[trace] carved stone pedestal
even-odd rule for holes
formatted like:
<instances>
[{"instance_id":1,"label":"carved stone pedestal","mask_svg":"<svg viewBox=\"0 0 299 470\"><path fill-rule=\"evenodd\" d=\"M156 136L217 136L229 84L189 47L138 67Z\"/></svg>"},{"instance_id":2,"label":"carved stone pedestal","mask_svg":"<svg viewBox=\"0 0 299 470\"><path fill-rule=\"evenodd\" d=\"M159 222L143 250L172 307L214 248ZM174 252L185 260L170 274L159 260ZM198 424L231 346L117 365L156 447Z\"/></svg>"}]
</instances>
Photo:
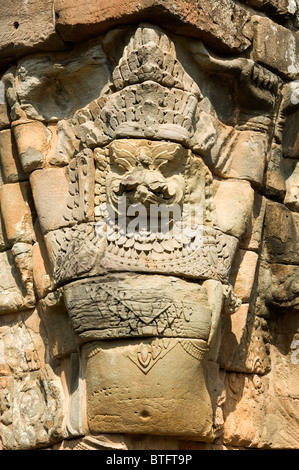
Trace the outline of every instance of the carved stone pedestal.
<instances>
[{"instance_id":1,"label":"carved stone pedestal","mask_svg":"<svg viewBox=\"0 0 299 470\"><path fill-rule=\"evenodd\" d=\"M64 297L72 325L82 344L82 370L86 391L86 412L88 429L92 434L111 433L142 434L180 436L208 441L213 440L211 399L207 389L206 376L206 364L212 339L218 328L221 308L213 303L213 291L223 287L216 280L196 283L169 276L124 273L76 281L64 286Z\"/></svg>"},{"instance_id":2,"label":"carved stone pedestal","mask_svg":"<svg viewBox=\"0 0 299 470\"><path fill-rule=\"evenodd\" d=\"M205 358L207 350L205 342L198 340L188 340L149 338L131 340L96 342L85 347L84 352L86 363L86 376L87 414L88 426L91 433L114 433L174 435L205 440L213 440L211 401L206 387L205 372Z\"/></svg>"}]
</instances>

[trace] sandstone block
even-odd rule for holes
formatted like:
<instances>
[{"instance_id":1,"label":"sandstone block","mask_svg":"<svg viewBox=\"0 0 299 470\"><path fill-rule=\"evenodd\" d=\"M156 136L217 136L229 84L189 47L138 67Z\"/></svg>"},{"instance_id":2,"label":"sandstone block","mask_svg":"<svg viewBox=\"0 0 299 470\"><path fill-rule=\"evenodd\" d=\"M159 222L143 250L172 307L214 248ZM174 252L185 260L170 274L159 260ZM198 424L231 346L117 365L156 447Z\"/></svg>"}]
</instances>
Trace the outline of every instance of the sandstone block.
<instances>
[{"instance_id":1,"label":"sandstone block","mask_svg":"<svg viewBox=\"0 0 299 470\"><path fill-rule=\"evenodd\" d=\"M44 124L38 121L28 121L22 122L16 121L12 127L18 150L21 163L25 173L29 173L36 169L41 168L43 165L50 147L51 133Z\"/></svg>"},{"instance_id":2,"label":"sandstone block","mask_svg":"<svg viewBox=\"0 0 299 470\"><path fill-rule=\"evenodd\" d=\"M47 251L51 265L51 272L55 283L68 281L88 276L93 276L98 274L102 274L106 272L101 266L101 259L105 250L106 244L95 235L94 230L94 224L83 223L48 232L44 237Z\"/></svg>"},{"instance_id":3,"label":"sandstone block","mask_svg":"<svg viewBox=\"0 0 299 470\"><path fill-rule=\"evenodd\" d=\"M73 330L72 329L69 322L69 317L63 304L49 305L49 300L47 298L40 300L38 306L38 311L45 327L50 357L55 357L59 358L66 357L72 353L77 351L78 343Z\"/></svg>"},{"instance_id":4,"label":"sandstone block","mask_svg":"<svg viewBox=\"0 0 299 470\"><path fill-rule=\"evenodd\" d=\"M34 171L30 176L30 181L33 197L41 228L43 233L53 230L68 224L68 222L64 217L67 207L67 202L69 194L69 182L67 168L63 167L61 168L50 168Z\"/></svg>"},{"instance_id":5,"label":"sandstone block","mask_svg":"<svg viewBox=\"0 0 299 470\"><path fill-rule=\"evenodd\" d=\"M35 239L33 227L33 215L31 209L32 199L29 183L27 182L21 182L19 183L5 184L2 190L1 201L1 211L7 238L10 243L21 242L32 243Z\"/></svg>"},{"instance_id":6,"label":"sandstone block","mask_svg":"<svg viewBox=\"0 0 299 470\"><path fill-rule=\"evenodd\" d=\"M248 131L236 131L229 127L230 126L218 126L217 132L218 136L215 144L208 155L205 158L206 163L212 168L214 168L215 172L225 178L236 178L246 180L259 187L262 185L266 159L267 137L265 133Z\"/></svg>"},{"instance_id":7,"label":"sandstone block","mask_svg":"<svg viewBox=\"0 0 299 470\"><path fill-rule=\"evenodd\" d=\"M258 258L258 254L252 251L238 250L234 259L231 274L231 282L234 287L234 291L237 296L244 302L250 302L251 295L255 280L256 269Z\"/></svg>"},{"instance_id":8,"label":"sandstone block","mask_svg":"<svg viewBox=\"0 0 299 470\"><path fill-rule=\"evenodd\" d=\"M208 342L213 320L207 290L204 285L202 286L171 277L140 275L129 275L119 274L116 276L110 275L68 284L64 290L64 298L73 328L82 341L112 338L124 338L140 336L158 336L190 338L197 338ZM220 309L222 300L220 292Z\"/></svg>"},{"instance_id":9,"label":"sandstone block","mask_svg":"<svg viewBox=\"0 0 299 470\"><path fill-rule=\"evenodd\" d=\"M4 84L0 79L0 130L2 130L9 127L10 125L10 120L8 108L5 97L5 91Z\"/></svg>"},{"instance_id":10,"label":"sandstone block","mask_svg":"<svg viewBox=\"0 0 299 470\"><path fill-rule=\"evenodd\" d=\"M299 114L299 110L286 117L285 126L282 137L282 147L283 155L290 158L299 158L299 143L298 130ZM298 100L297 103L299 102L298 98L294 95L293 99Z\"/></svg>"},{"instance_id":11,"label":"sandstone block","mask_svg":"<svg viewBox=\"0 0 299 470\"><path fill-rule=\"evenodd\" d=\"M200 343L192 340L182 341L164 338L154 339L133 340L121 342L98 342L85 348L87 397L87 416L88 426L91 433L105 433L110 432L136 434L171 435L191 437L205 442L213 440L212 421L212 409L203 374L203 361L197 356L202 354ZM193 351L197 350L197 354L188 354L185 349L188 344ZM175 369L177 374L172 374Z\"/></svg>"},{"instance_id":12,"label":"sandstone block","mask_svg":"<svg viewBox=\"0 0 299 470\"><path fill-rule=\"evenodd\" d=\"M59 382L49 367L42 369L26 373L16 377L12 376L6 386L4 392L11 416L10 420L6 418L1 424L1 436L4 449L9 450L33 449L50 445L55 439L53 435L62 435L61 428L63 400ZM45 394L45 387L47 391Z\"/></svg>"},{"instance_id":13,"label":"sandstone block","mask_svg":"<svg viewBox=\"0 0 299 470\"><path fill-rule=\"evenodd\" d=\"M267 167L265 187L265 193L267 197L275 199L283 202L285 196L286 190L286 185L284 172L283 159L282 152L279 146L274 145L271 150L270 159Z\"/></svg>"},{"instance_id":14,"label":"sandstone block","mask_svg":"<svg viewBox=\"0 0 299 470\"><path fill-rule=\"evenodd\" d=\"M185 2L172 2L163 0L148 0L124 2L113 0L109 5L104 1L92 0L87 10L85 3L81 0L74 5L73 1L55 0L55 11L58 16L57 23L57 29L65 41L75 41L100 34L117 25L124 24L129 24L152 19L161 26L167 25L172 31L189 36L204 38L210 44L227 51L240 51L246 49L250 44L250 32L245 30L246 25L249 20L249 13L243 8L230 0L198 3L193 0ZM213 16L213 22L209 21Z\"/></svg>"},{"instance_id":15,"label":"sandstone block","mask_svg":"<svg viewBox=\"0 0 299 470\"><path fill-rule=\"evenodd\" d=\"M254 33L252 54L252 59L270 68L275 71L284 78L292 80L299 78L299 68L297 59L299 50L299 34L273 22L269 18L257 16L253 16L251 21Z\"/></svg>"},{"instance_id":16,"label":"sandstone block","mask_svg":"<svg viewBox=\"0 0 299 470\"><path fill-rule=\"evenodd\" d=\"M38 297L43 298L48 292L51 287L51 282L49 262L44 244L40 242L34 244L32 250L32 255L33 277L34 287Z\"/></svg>"},{"instance_id":17,"label":"sandstone block","mask_svg":"<svg viewBox=\"0 0 299 470\"><path fill-rule=\"evenodd\" d=\"M23 58L18 61L14 83L20 106L28 118L40 121L55 122L62 119L71 118L76 110L82 108L101 95L103 89L107 84L110 74L109 66L100 40L96 39L82 45L74 46L73 50L66 53L62 52L53 52L39 55L38 59L31 56ZM40 133L38 138L44 140L41 123L35 122L35 128L29 139L36 144L34 133ZM71 130L66 128L66 123L62 123L57 127L69 134ZM37 150L41 150L41 148L33 146Z\"/></svg>"},{"instance_id":18,"label":"sandstone block","mask_svg":"<svg viewBox=\"0 0 299 470\"><path fill-rule=\"evenodd\" d=\"M1 251L9 248L9 243L6 236L3 220L2 214L0 212L0 249ZM0 190L0 207L1 205L1 201L2 187Z\"/></svg>"},{"instance_id":19,"label":"sandstone block","mask_svg":"<svg viewBox=\"0 0 299 470\"><path fill-rule=\"evenodd\" d=\"M3 182L6 183L12 183L25 180L27 177L23 170L23 169L19 160L18 154L15 142L10 129L0 131L0 158L2 174Z\"/></svg>"},{"instance_id":20,"label":"sandstone block","mask_svg":"<svg viewBox=\"0 0 299 470\"><path fill-rule=\"evenodd\" d=\"M289 264L269 263L262 262L259 274L258 286L260 307L261 309L260 314L266 313L265 314L290 312L290 313L298 311L298 301L299 289L298 284L299 266Z\"/></svg>"},{"instance_id":21,"label":"sandstone block","mask_svg":"<svg viewBox=\"0 0 299 470\"><path fill-rule=\"evenodd\" d=\"M275 202L268 201L266 207L263 243L263 256L268 260L272 262L290 264L299 264L298 236L299 232L299 215L291 211L283 205Z\"/></svg>"},{"instance_id":22,"label":"sandstone block","mask_svg":"<svg viewBox=\"0 0 299 470\"><path fill-rule=\"evenodd\" d=\"M274 340L273 340L275 347L271 348L270 353L273 372L271 376L271 384L275 392L278 396L291 398L298 399L298 388L299 384L298 365L299 341L297 312L289 313L288 314L291 318L286 321L286 317L282 315L278 320L275 326Z\"/></svg>"},{"instance_id":23,"label":"sandstone block","mask_svg":"<svg viewBox=\"0 0 299 470\"><path fill-rule=\"evenodd\" d=\"M283 202L289 209L294 211L299 212L299 161L297 160L285 159L284 164L285 162L286 186L286 192L285 197Z\"/></svg>"},{"instance_id":24,"label":"sandstone block","mask_svg":"<svg viewBox=\"0 0 299 470\"><path fill-rule=\"evenodd\" d=\"M263 340L263 321L249 311L250 304L243 303L240 307L231 317L225 317L223 326L221 346L219 354L219 358L220 366L227 370L263 374L270 370L270 365L267 348Z\"/></svg>"},{"instance_id":25,"label":"sandstone block","mask_svg":"<svg viewBox=\"0 0 299 470\"><path fill-rule=\"evenodd\" d=\"M248 4L254 8L259 10L264 11L274 18L281 17L285 19L289 19L290 18L294 19L298 13L298 2L290 0L242 0L242 2Z\"/></svg>"},{"instance_id":26,"label":"sandstone block","mask_svg":"<svg viewBox=\"0 0 299 470\"><path fill-rule=\"evenodd\" d=\"M269 381L269 376L259 376L255 374L250 375L229 373L226 379L227 398L224 408L225 419L224 430L224 443L229 443L230 445L243 446L253 448L290 449L298 449L298 421L295 417L298 412L298 401L290 398L273 394Z\"/></svg>"},{"instance_id":27,"label":"sandstone block","mask_svg":"<svg viewBox=\"0 0 299 470\"><path fill-rule=\"evenodd\" d=\"M20 0L6 1L2 6L0 25L0 48L1 58L0 63L9 63L12 59L31 52L39 50L59 49L64 48L64 43L56 32L55 27L54 4L53 0L30 0L25 2Z\"/></svg>"},{"instance_id":28,"label":"sandstone block","mask_svg":"<svg viewBox=\"0 0 299 470\"><path fill-rule=\"evenodd\" d=\"M231 153L231 166L227 176L234 178L240 178L251 182L260 187L263 181L263 177L266 160L267 136L259 132L242 131L238 133L232 149L230 149Z\"/></svg>"},{"instance_id":29,"label":"sandstone block","mask_svg":"<svg viewBox=\"0 0 299 470\"><path fill-rule=\"evenodd\" d=\"M254 199L254 191L251 186L247 181L233 180L221 180L218 185L214 199L219 223L219 227L223 232L238 238L243 236L248 226L253 205Z\"/></svg>"},{"instance_id":30,"label":"sandstone block","mask_svg":"<svg viewBox=\"0 0 299 470\"><path fill-rule=\"evenodd\" d=\"M13 257L10 251L6 251L0 254L0 273L1 277L0 294L0 314L3 314L12 312L16 312L24 307L25 302L25 298L22 291L22 285L19 272L16 267L14 263Z\"/></svg>"},{"instance_id":31,"label":"sandstone block","mask_svg":"<svg viewBox=\"0 0 299 470\"><path fill-rule=\"evenodd\" d=\"M254 197L254 201L252 211L250 215L248 226L240 240L240 248L245 249L257 251L259 248L262 241L262 235L264 219L266 203L266 199L255 191Z\"/></svg>"}]
</instances>

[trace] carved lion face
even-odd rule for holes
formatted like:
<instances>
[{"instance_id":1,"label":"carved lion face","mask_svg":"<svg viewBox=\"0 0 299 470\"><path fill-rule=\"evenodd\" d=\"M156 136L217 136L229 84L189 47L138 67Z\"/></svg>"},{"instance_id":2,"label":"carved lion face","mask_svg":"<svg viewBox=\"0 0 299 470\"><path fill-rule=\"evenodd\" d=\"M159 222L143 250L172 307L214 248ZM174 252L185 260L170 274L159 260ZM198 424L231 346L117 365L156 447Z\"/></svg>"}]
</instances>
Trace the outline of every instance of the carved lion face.
<instances>
[{"instance_id":1,"label":"carved lion face","mask_svg":"<svg viewBox=\"0 0 299 470\"><path fill-rule=\"evenodd\" d=\"M142 204L148 211L151 204L165 204L169 206L175 204L182 205L185 191L184 174L184 169L187 159L187 151L182 145L169 142L154 142L143 140L121 140L113 142L110 146L110 162L111 170L107 177L106 184L107 202L113 206L117 213L117 199L120 197L125 197L128 204Z\"/></svg>"}]
</instances>

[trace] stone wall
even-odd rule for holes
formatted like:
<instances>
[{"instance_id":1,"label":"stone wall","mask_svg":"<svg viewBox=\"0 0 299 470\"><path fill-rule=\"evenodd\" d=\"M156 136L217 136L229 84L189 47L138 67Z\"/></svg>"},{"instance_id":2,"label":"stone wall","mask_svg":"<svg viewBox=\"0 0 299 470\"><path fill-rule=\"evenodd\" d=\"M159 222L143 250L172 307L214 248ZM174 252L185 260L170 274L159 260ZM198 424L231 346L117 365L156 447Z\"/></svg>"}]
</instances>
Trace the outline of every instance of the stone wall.
<instances>
[{"instance_id":1,"label":"stone wall","mask_svg":"<svg viewBox=\"0 0 299 470\"><path fill-rule=\"evenodd\" d=\"M177 449L181 450L242 449L299 449L299 322L298 305L299 281L299 0L183 0L111 0L108 4L102 0L16 0L4 2L0 18L0 193L0 449ZM163 241L146 226L145 234L132 240L127 233L109 239L109 231L120 225L118 218L111 227L98 208L107 203L117 211L114 198L121 194L130 198L130 203L179 205L197 204L203 207L203 245L198 248L191 235L188 241Z\"/></svg>"}]
</instances>

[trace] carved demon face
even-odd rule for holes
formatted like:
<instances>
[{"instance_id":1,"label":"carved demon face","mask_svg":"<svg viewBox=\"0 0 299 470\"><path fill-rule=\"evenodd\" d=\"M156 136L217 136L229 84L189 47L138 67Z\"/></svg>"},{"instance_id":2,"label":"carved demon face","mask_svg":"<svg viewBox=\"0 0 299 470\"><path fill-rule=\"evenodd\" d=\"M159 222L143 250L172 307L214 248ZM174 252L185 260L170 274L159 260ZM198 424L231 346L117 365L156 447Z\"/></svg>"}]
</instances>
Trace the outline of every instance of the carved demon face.
<instances>
[{"instance_id":1,"label":"carved demon face","mask_svg":"<svg viewBox=\"0 0 299 470\"><path fill-rule=\"evenodd\" d=\"M165 204L169 206L176 204L182 205L183 203L185 192L184 169L186 165L187 156L187 152L181 145L169 142L155 142L140 140L141 141L116 141L110 145L110 158L111 172L108 174L106 182L107 194L107 202L114 206L116 210L116 201L118 197L125 197L129 205L134 204L142 204L147 210L149 215L150 206L154 204Z\"/></svg>"}]
</instances>

